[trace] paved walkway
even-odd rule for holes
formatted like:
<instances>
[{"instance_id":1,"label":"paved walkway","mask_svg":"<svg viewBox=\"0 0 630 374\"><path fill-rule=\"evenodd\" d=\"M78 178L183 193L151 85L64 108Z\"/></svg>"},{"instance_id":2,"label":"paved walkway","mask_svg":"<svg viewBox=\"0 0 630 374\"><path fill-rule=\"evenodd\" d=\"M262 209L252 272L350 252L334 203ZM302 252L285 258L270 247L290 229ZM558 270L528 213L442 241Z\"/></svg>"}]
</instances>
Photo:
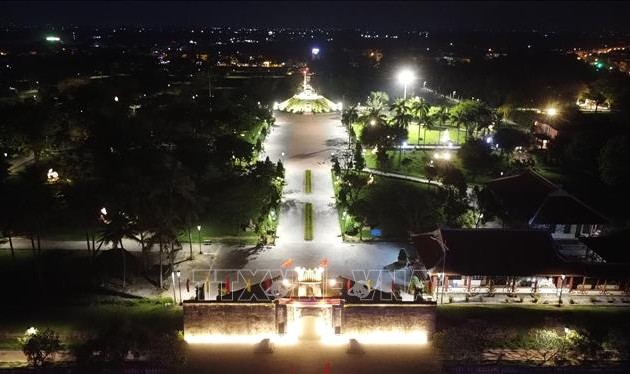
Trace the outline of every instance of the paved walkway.
<instances>
[{"instance_id":1,"label":"paved walkway","mask_svg":"<svg viewBox=\"0 0 630 374\"><path fill-rule=\"evenodd\" d=\"M381 171L374 169L369 168L365 168L364 171L376 175L410 181L421 183L430 184L440 186L442 186L442 183L436 180L430 180L426 178L420 177L411 176L397 173L393 173Z\"/></svg>"},{"instance_id":2,"label":"paved walkway","mask_svg":"<svg viewBox=\"0 0 630 374\"><path fill-rule=\"evenodd\" d=\"M286 170L284 187L275 246L260 248L222 249L213 260L196 261L193 266L186 265L187 270L202 273L213 265L213 269L280 270L285 261L292 260L292 266L318 267L323 259L328 261L328 277L340 275L350 277L358 273L364 279L371 278L373 286L387 290L391 288L391 276L383 276L381 272L385 267L397 261L398 252L405 243L346 243L342 241L332 182L331 156L347 147L347 135L340 121L339 114L298 115L275 112L276 123L266 140L261 158L269 157L273 161L282 160ZM313 204L314 218L313 241L304 241L304 207L307 202ZM312 193L304 192L304 174L307 169L312 171ZM397 280L401 280L405 271L395 273ZM210 299L217 290L210 290ZM253 282L260 280L254 276Z\"/></svg>"}]
</instances>

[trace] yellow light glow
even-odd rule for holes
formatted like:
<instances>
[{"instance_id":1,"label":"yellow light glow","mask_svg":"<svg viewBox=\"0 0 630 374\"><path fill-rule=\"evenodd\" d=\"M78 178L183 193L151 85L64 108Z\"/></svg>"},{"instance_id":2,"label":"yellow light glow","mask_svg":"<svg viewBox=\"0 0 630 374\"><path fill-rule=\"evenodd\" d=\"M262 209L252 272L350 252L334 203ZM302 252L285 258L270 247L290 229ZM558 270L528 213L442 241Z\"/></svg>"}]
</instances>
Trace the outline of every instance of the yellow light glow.
<instances>
[{"instance_id":1,"label":"yellow light glow","mask_svg":"<svg viewBox=\"0 0 630 374\"><path fill-rule=\"evenodd\" d=\"M389 331L376 331L364 334L349 336L345 337L346 341L352 337L362 344L377 345L422 345L427 344L428 340L427 332L423 330L408 331L400 330L391 330Z\"/></svg>"},{"instance_id":2,"label":"yellow light glow","mask_svg":"<svg viewBox=\"0 0 630 374\"><path fill-rule=\"evenodd\" d=\"M552 117L556 116L558 114L558 110L556 108L552 107L546 109L548 110L546 111L548 116Z\"/></svg>"},{"instance_id":3,"label":"yellow light glow","mask_svg":"<svg viewBox=\"0 0 630 374\"><path fill-rule=\"evenodd\" d=\"M255 344L266 338L270 338L272 336L256 335L233 335L211 334L205 334L195 335L185 334L184 340L190 344Z\"/></svg>"}]
</instances>

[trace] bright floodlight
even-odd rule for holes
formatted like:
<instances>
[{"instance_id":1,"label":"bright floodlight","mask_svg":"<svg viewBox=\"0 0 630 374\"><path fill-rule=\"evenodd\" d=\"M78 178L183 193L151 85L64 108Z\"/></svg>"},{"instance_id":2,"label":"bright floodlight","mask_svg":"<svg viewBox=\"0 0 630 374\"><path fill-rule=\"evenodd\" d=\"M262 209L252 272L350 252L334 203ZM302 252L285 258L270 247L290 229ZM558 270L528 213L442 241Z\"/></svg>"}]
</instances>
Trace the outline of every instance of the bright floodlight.
<instances>
[{"instance_id":1,"label":"bright floodlight","mask_svg":"<svg viewBox=\"0 0 630 374\"><path fill-rule=\"evenodd\" d=\"M403 69L405 70L400 71L398 75L398 79L401 84L410 84L414 79L415 81L415 75L412 71L408 69Z\"/></svg>"},{"instance_id":2,"label":"bright floodlight","mask_svg":"<svg viewBox=\"0 0 630 374\"><path fill-rule=\"evenodd\" d=\"M60 37L56 36L48 36L44 39L49 42L58 42L60 41Z\"/></svg>"},{"instance_id":3,"label":"bright floodlight","mask_svg":"<svg viewBox=\"0 0 630 374\"><path fill-rule=\"evenodd\" d=\"M312 48L312 54L314 55L318 55L320 51L320 49L315 47L316 48Z\"/></svg>"},{"instance_id":4,"label":"bright floodlight","mask_svg":"<svg viewBox=\"0 0 630 374\"><path fill-rule=\"evenodd\" d=\"M403 69L403 70L399 72L397 78L399 82L399 83L403 85L403 98L406 98L407 88L407 86L413 82L416 78L414 72L408 69Z\"/></svg>"},{"instance_id":5,"label":"bright floodlight","mask_svg":"<svg viewBox=\"0 0 630 374\"><path fill-rule=\"evenodd\" d=\"M557 115L558 114L558 110L556 108L552 107L551 107L547 109L547 115L551 117L553 117Z\"/></svg>"}]
</instances>

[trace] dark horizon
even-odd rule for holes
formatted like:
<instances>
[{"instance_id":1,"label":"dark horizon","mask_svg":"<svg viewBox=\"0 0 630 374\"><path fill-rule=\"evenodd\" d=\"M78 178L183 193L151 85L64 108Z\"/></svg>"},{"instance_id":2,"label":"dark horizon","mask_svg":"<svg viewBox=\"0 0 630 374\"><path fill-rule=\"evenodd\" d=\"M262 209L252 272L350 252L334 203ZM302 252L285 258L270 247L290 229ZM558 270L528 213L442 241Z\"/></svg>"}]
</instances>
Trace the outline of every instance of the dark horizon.
<instances>
[{"instance_id":1,"label":"dark horizon","mask_svg":"<svg viewBox=\"0 0 630 374\"><path fill-rule=\"evenodd\" d=\"M28 2L0 2L0 24L22 26L53 25L104 26L132 25L185 27L189 26L284 27L308 28L313 27L350 29L354 28L404 30L529 30L538 29L564 31L630 30L626 17L630 12L630 3L624 2L513 2L403 2L399 1L385 2L380 1L368 2L349 1L333 2L321 1L299 2L274 1L264 2L175 2L169 1L154 3L139 1L112 1L76 2L72 1Z\"/></svg>"}]
</instances>

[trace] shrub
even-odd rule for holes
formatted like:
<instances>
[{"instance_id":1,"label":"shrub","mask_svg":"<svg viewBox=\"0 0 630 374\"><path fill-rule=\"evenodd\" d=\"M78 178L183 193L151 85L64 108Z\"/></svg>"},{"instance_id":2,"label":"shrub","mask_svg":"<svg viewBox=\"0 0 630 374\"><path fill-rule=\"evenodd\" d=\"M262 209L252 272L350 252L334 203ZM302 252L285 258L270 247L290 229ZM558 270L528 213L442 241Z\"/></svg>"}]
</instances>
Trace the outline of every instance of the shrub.
<instances>
[{"instance_id":1,"label":"shrub","mask_svg":"<svg viewBox=\"0 0 630 374\"><path fill-rule=\"evenodd\" d=\"M487 330L484 326L478 326L472 324L467 326L462 326L455 328L450 328L437 332L434 336L433 341L435 346L443 359L448 360L467 361L472 362L481 360L485 349L488 345L488 341L487 336L483 332Z\"/></svg>"},{"instance_id":2,"label":"shrub","mask_svg":"<svg viewBox=\"0 0 630 374\"><path fill-rule=\"evenodd\" d=\"M151 339L149 350L149 360L160 365L160 366L168 368L180 367L184 365L187 359L187 344L183 338L183 331L177 331L163 334Z\"/></svg>"},{"instance_id":3,"label":"shrub","mask_svg":"<svg viewBox=\"0 0 630 374\"><path fill-rule=\"evenodd\" d=\"M48 328L42 331L41 332L34 328L29 328L22 338L18 338L23 352L26 357L29 364L35 367L40 367L45 365L54 359L54 357L62 348L60 337L54 330Z\"/></svg>"}]
</instances>

